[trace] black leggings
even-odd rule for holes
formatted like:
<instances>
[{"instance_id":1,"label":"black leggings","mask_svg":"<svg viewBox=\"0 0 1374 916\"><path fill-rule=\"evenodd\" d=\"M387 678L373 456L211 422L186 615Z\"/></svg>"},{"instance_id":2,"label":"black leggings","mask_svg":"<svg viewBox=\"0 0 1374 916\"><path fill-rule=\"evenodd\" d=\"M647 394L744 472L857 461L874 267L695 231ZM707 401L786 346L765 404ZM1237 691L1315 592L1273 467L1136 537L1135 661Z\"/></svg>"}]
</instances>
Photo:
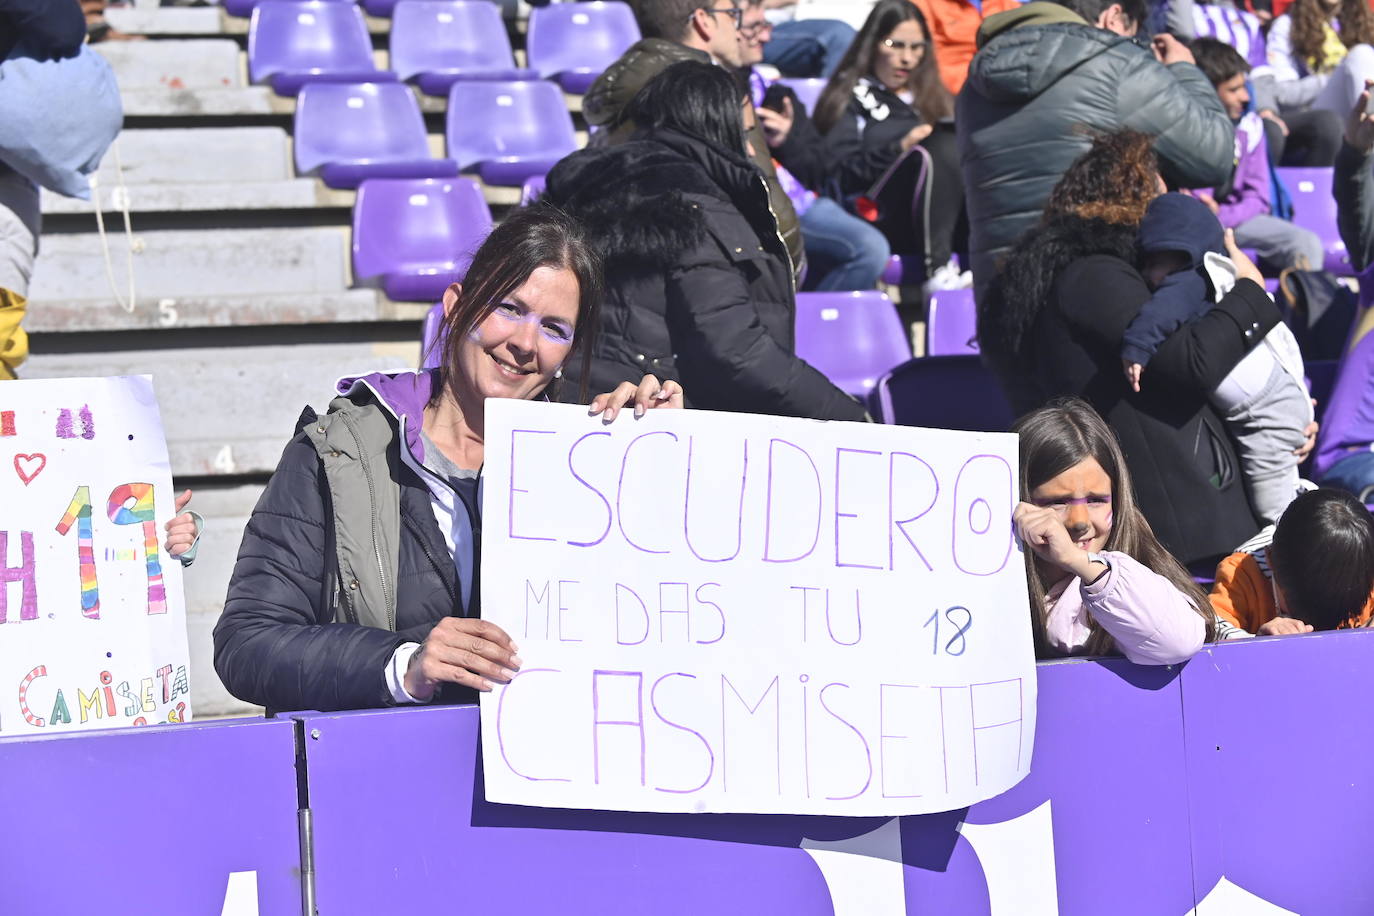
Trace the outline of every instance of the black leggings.
<instances>
[{"instance_id":1,"label":"black leggings","mask_svg":"<svg viewBox=\"0 0 1374 916\"><path fill-rule=\"evenodd\" d=\"M1340 117L1335 112L1314 109L1280 115L1290 130L1285 138L1280 127L1268 118L1263 120L1270 161L1272 166L1329 167L1333 165L1341 144L1344 126Z\"/></svg>"}]
</instances>

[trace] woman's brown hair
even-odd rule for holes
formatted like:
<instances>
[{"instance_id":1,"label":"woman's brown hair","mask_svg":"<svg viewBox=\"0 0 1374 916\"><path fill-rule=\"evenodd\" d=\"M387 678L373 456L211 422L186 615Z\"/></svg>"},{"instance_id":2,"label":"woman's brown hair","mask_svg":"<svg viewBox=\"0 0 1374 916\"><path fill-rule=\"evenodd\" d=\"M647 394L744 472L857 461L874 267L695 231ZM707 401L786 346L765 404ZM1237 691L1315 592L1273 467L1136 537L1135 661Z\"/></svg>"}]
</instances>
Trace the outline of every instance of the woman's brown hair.
<instances>
[{"instance_id":1,"label":"woman's brown hair","mask_svg":"<svg viewBox=\"0 0 1374 916\"><path fill-rule=\"evenodd\" d=\"M887 38L903 21L917 21L925 35L926 51L909 76L906 88L912 93L913 107L925 122L931 124L953 115L954 99L940 79L930 28L920 10L909 0L878 0L841 60L836 70L818 100L811 119L821 134L828 133L840 119L853 95L854 88L860 78L873 74L873 59L879 43Z\"/></svg>"},{"instance_id":2,"label":"woman's brown hair","mask_svg":"<svg viewBox=\"0 0 1374 916\"><path fill-rule=\"evenodd\" d=\"M1321 54L1325 41L1325 24L1333 19L1340 23L1339 38L1347 49L1359 44L1374 44L1374 16L1366 0L1340 0L1333 17L1326 11L1322 0L1295 0L1288 12L1291 20L1291 44L1295 54L1306 68Z\"/></svg>"},{"instance_id":3,"label":"woman's brown hair","mask_svg":"<svg viewBox=\"0 0 1374 916\"><path fill-rule=\"evenodd\" d=\"M461 344L493 309L514 292L540 267L570 270L577 279L579 291L579 308L569 360L581 355L581 401L586 402L593 347L598 328L603 288L602 261L587 239L586 232L578 221L549 202L539 201L508 216L488 235L473 257L454 305L447 312L432 346L442 350L439 366L441 384L434 389L434 402L443 391L450 391L461 374L460 360Z\"/></svg>"},{"instance_id":4,"label":"woman's brown hair","mask_svg":"<svg viewBox=\"0 0 1374 916\"><path fill-rule=\"evenodd\" d=\"M1089 149L1073 163L1053 189L1041 220L1044 225L1060 215L1071 215L1086 219L1099 219L1114 224L1135 227L1139 225L1149 204L1159 193L1158 161L1151 136L1134 130L1124 129L1095 137Z\"/></svg>"},{"instance_id":5,"label":"woman's brown hair","mask_svg":"<svg viewBox=\"0 0 1374 916\"><path fill-rule=\"evenodd\" d=\"M1210 602L1182 565L1160 544L1136 502L1129 471L1115 435L1100 416L1087 402L1077 398L1063 398L1022 416L1010 430L1019 435L1021 500L1028 501L1032 490L1089 458L1095 459L1112 482L1112 527L1104 549L1125 553L1156 574L1161 575L1189 599L1195 611L1205 620L1208 641L1216 635ZM1040 574L1033 551L1025 550L1026 573L1031 604L1032 629L1038 658L1056 657L1056 652L1048 643L1046 629L1048 589ZM1090 617L1090 635L1084 650L1091 655L1119 654L1112 636Z\"/></svg>"}]
</instances>

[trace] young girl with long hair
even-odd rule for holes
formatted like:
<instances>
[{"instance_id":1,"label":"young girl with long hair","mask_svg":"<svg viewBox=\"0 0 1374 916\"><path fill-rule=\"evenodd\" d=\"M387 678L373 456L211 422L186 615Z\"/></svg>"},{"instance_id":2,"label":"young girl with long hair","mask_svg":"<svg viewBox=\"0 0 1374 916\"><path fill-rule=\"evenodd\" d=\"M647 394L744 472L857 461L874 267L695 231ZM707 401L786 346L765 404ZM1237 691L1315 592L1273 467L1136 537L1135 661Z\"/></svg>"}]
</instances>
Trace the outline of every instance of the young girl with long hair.
<instances>
[{"instance_id":1,"label":"young girl with long hair","mask_svg":"<svg viewBox=\"0 0 1374 916\"><path fill-rule=\"evenodd\" d=\"M826 156L831 166L827 194L851 206L859 215L872 219L888 238L895 252L923 255L928 274L938 289L958 285L959 271L950 263L963 202L962 181L952 125L953 98L940 80L928 25L919 9L908 0L878 0L816 104L814 126L824 135Z\"/></svg>"},{"instance_id":2,"label":"young girl with long hair","mask_svg":"<svg viewBox=\"0 0 1374 916\"><path fill-rule=\"evenodd\" d=\"M1183 567L1159 543L1136 503L1127 466L1115 436L1100 416L1084 401L1068 397L1025 415L1012 428L1020 437L1021 502L1014 513L1016 530L1024 545L1037 657L1121 654L1136 664L1174 664L1187 660L1215 635L1214 617L1206 597Z\"/></svg>"},{"instance_id":3,"label":"young girl with long hair","mask_svg":"<svg viewBox=\"0 0 1374 916\"><path fill-rule=\"evenodd\" d=\"M1366 0L1295 0L1286 13L1274 20L1266 44L1267 61L1275 79L1275 97L1282 111L1329 110L1345 119L1364 86L1364 79L1374 77L1374 17Z\"/></svg>"}]
</instances>

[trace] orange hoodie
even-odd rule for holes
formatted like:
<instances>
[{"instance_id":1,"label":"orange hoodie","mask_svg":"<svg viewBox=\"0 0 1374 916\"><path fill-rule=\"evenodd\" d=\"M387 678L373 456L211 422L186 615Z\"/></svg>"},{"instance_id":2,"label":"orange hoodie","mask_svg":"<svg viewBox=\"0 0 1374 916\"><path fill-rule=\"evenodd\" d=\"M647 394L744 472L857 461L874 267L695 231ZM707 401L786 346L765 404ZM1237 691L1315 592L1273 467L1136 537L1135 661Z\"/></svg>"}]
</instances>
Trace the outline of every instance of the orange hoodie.
<instances>
[{"instance_id":1,"label":"orange hoodie","mask_svg":"<svg viewBox=\"0 0 1374 916\"><path fill-rule=\"evenodd\" d=\"M1215 582L1209 598L1218 615L1251 633L1256 633L1261 625L1278 616L1278 610L1267 560L1267 549L1262 549L1256 553L1238 552L1226 557L1218 564ZM1374 613L1374 595L1370 595L1359 615L1341 624L1339 628L1344 628L1368 625Z\"/></svg>"},{"instance_id":2,"label":"orange hoodie","mask_svg":"<svg viewBox=\"0 0 1374 916\"><path fill-rule=\"evenodd\" d=\"M912 0L926 19L931 32L931 39L942 81L952 94L958 94L966 78L969 65L976 51L976 34L984 19L997 13L1018 8L1023 5L1021 0L983 0L981 8L968 0Z\"/></svg>"}]
</instances>

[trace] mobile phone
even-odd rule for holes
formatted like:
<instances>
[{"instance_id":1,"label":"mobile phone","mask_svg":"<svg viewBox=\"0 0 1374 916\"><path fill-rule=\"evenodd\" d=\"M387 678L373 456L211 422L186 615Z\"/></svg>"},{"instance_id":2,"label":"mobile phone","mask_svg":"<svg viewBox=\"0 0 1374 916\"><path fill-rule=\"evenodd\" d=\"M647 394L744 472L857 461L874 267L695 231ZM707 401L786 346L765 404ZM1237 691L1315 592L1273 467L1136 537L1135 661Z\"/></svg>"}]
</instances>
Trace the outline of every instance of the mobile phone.
<instances>
[{"instance_id":1,"label":"mobile phone","mask_svg":"<svg viewBox=\"0 0 1374 916\"><path fill-rule=\"evenodd\" d=\"M774 83L767 88L761 103L760 107L767 108L773 111L781 113L784 111L784 100L788 94L786 87L779 83Z\"/></svg>"}]
</instances>

